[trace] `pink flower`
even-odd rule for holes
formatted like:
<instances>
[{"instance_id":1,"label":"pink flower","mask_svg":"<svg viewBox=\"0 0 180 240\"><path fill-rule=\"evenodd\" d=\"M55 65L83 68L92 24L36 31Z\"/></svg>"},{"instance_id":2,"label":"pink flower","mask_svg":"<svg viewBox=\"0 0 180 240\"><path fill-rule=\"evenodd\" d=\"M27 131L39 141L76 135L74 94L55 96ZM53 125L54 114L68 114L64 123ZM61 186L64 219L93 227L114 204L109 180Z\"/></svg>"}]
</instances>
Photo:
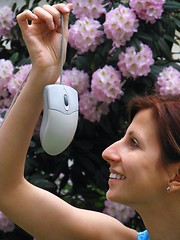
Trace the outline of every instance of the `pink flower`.
<instances>
[{"instance_id":1,"label":"pink flower","mask_svg":"<svg viewBox=\"0 0 180 240\"><path fill-rule=\"evenodd\" d=\"M12 76L13 75L14 67L11 61L3 59L0 59L0 91L5 87Z\"/></svg>"},{"instance_id":2,"label":"pink flower","mask_svg":"<svg viewBox=\"0 0 180 240\"><path fill-rule=\"evenodd\" d=\"M84 53L89 51L94 51L98 45L104 41L103 36L104 34L102 30L100 30L98 29L102 26L101 25L98 21L93 19L88 19L87 16L76 21L75 24L70 26L69 33L69 41L70 45L78 51L78 53Z\"/></svg>"},{"instance_id":3,"label":"pink flower","mask_svg":"<svg viewBox=\"0 0 180 240\"><path fill-rule=\"evenodd\" d=\"M161 95L172 94L180 94L180 72L171 66L164 68L162 72L159 75L157 79L156 87L157 93L158 91Z\"/></svg>"},{"instance_id":4,"label":"pink flower","mask_svg":"<svg viewBox=\"0 0 180 240\"><path fill-rule=\"evenodd\" d=\"M125 223L129 221L130 219L131 218L135 216L136 212L131 208L127 206L117 203L106 200L105 203L105 208L103 212L119 220L120 222Z\"/></svg>"},{"instance_id":5,"label":"pink flower","mask_svg":"<svg viewBox=\"0 0 180 240\"><path fill-rule=\"evenodd\" d=\"M16 25L15 20L14 22L14 17L15 17L13 12L10 7L6 6L0 8L0 36L9 37L10 39L11 35L10 32L12 27Z\"/></svg>"},{"instance_id":6,"label":"pink flower","mask_svg":"<svg viewBox=\"0 0 180 240\"><path fill-rule=\"evenodd\" d=\"M15 227L14 223L12 223L0 210L0 230L6 233L6 232L10 232L13 231Z\"/></svg>"},{"instance_id":7,"label":"pink flower","mask_svg":"<svg viewBox=\"0 0 180 240\"><path fill-rule=\"evenodd\" d=\"M147 75L150 71L150 67L154 62L153 55L151 50L148 45L141 43L140 46L140 50L138 53L133 46L131 47L126 48L126 52L124 53L122 52L119 56L119 60L117 64L124 77L133 77L134 79L139 76L147 76Z\"/></svg>"},{"instance_id":8,"label":"pink flower","mask_svg":"<svg viewBox=\"0 0 180 240\"><path fill-rule=\"evenodd\" d=\"M97 100L91 92L87 92L81 95L80 94L79 108L80 112L84 117L86 119L90 121L91 122L99 122L101 118L102 115L107 115L107 114L109 111L108 105L105 103L101 103L97 101Z\"/></svg>"},{"instance_id":9,"label":"pink flower","mask_svg":"<svg viewBox=\"0 0 180 240\"><path fill-rule=\"evenodd\" d=\"M66 1L69 2L73 4L73 11L72 11L74 15L78 18L86 17L91 18L95 18L95 19L99 18L102 14L106 12L106 10L102 4L104 0L93 0L89 1L79 0L70 0Z\"/></svg>"},{"instance_id":10,"label":"pink flower","mask_svg":"<svg viewBox=\"0 0 180 240\"><path fill-rule=\"evenodd\" d=\"M100 101L104 102L108 104L115 101L115 100L120 98L121 95L123 95L123 93L121 89L121 77L120 73L111 66L107 66L107 64L104 68L96 70L93 74L92 76L92 80L91 85L92 93L98 101Z\"/></svg>"},{"instance_id":11,"label":"pink flower","mask_svg":"<svg viewBox=\"0 0 180 240\"><path fill-rule=\"evenodd\" d=\"M76 89L79 94L82 94L87 91L90 86L89 82L89 78L88 74L83 71L84 70L79 70L74 67L72 70L64 70L63 72L62 79L62 83L66 85L70 86L75 89Z\"/></svg>"},{"instance_id":12,"label":"pink flower","mask_svg":"<svg viewBox=\"0 0 180 240\"><path fill-rule=\"evenodd\" d=\"M26 78L28 75L31 69L31 64L28 64L20 66L18 72L13 75L8 83L7 87L10 93L14 96L23 82L24 80L25 82Z\"/></svg>"},{"instance_id":13,"label":"pink flower","mask_svg":"<svg viewBox=\"0 0 180 240\"><path fill-rule=\"evenodd\" d=\"M121 4L118 7L106 13L106 19L103 25L104 27L104 31L108 39L112 39L113 43L116 47L121 47L119 46L125 45L126 42L129 41L134 33L135 32L137 32L138 25L138 21L135 14L131 9L126 7Z\"/></svg>"},{"instance_id":14,"label":"pink flower","mask_svg":"<svg viewBox=\"0 0 180 240\"><path fill-rule=\"evenodd\" d=\"M165 0L130 0L130 7L134 10L135 10L139 18L146 21L146 22L155 23L156 20L161 18L161 16L163 12L163 5L165 2Z\"/></svg>"}]
</instances>

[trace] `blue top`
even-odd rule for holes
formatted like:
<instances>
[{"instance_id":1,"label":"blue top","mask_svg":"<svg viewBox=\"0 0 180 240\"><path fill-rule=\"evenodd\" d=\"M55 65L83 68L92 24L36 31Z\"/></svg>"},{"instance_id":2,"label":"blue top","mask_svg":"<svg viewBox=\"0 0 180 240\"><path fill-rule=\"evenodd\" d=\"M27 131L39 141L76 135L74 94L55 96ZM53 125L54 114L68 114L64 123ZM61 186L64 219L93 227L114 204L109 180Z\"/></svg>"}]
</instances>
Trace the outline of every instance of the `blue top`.
<instances>
[{"instance_id":1,"label":"blue top","mask_svg":"<svg viewBox=\"0 0 180 240\"><path fill-rule=\"evenodd\" d=\"M145 231L141 232L138 233L138 239L136 240L150 240L149 235L146 229Z\"/></svg>"}]
</instances>

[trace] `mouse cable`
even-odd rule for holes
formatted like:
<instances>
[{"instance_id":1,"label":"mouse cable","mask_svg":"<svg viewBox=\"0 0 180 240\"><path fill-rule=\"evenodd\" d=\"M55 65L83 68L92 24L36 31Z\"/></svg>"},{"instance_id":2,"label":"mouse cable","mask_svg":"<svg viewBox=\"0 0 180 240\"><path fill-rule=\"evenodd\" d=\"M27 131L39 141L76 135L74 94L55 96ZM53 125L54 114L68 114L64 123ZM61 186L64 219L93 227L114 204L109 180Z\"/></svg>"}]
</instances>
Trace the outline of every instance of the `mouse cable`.
<instances>
[{"instance_id":1,"label":"mouse cable","mask_svg":"<svg viewBox=\"0 0 180 240\"><path fill-rule=\"evenodd\" d=\"M62 13L61 16L61 26L62 32L61 47L61 59L60 74L60 84L62 83L62 79L63 63L64 59L63 55L64 49L64 17ZM1 127L7 116L14 104L17 99L18 96L23 86L23 85L27 79L30 73L31 69L30 70L25 78L20 85L10 105L10 106L5 115L2 123L0 127Z\"/></svg>"},{"instance_id":2,"label":"mouse cable","mask_svg":"<svg viewBox=\"0 0 180 240\"><path fill-rule=\"evenodd\" d=\"M60 74L60 84L62 84L62 76L64 61L64 55L63 57L64 51L64 39L65 41L64 34L64 17L62 13L61 15L61 27L62 31L61 29L62 33L61 46L61 59Z\"/></svg>"}]
</instances>

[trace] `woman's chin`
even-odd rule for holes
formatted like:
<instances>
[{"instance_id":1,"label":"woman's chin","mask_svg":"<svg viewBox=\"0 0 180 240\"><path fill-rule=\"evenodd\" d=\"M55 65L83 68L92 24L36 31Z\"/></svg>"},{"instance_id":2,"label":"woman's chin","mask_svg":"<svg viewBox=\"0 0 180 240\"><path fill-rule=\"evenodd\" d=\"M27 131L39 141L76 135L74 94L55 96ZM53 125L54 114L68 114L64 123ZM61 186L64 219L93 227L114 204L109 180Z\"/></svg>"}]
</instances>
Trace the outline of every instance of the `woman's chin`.
<instances>
[{"instance_id":1,"label":"woman's chin","mask_svg":"<svg viewBox=\"0 0 180 240\"><path fill-rule=\"evenodd\" d=\"M106 192L106 196L107 200L115 202L120 202L118 201L117 200L117 196L114 195L110 189Z\"/></svg>"}]
</instances>

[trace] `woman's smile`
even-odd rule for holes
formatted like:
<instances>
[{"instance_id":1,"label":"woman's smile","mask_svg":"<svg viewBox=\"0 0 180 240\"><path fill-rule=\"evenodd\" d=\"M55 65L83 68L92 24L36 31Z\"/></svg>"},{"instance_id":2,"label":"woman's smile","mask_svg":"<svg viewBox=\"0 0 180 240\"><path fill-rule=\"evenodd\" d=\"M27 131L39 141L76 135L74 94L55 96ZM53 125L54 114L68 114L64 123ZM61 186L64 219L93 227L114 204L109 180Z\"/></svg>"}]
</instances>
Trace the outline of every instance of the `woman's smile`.
<instances>
[{"instance_id":1,"label":"woman's smile","mask_svg":"<svg viewBox=\"0 0 180 240\"><path fill-rule=\"evenodd\" d=\"M124 180L126 177L125 176L120 174L114 173L110 173L110 177L109 175L110 179L116 179L121 180L119 179Z\"/></svg>"}]
</instances>

